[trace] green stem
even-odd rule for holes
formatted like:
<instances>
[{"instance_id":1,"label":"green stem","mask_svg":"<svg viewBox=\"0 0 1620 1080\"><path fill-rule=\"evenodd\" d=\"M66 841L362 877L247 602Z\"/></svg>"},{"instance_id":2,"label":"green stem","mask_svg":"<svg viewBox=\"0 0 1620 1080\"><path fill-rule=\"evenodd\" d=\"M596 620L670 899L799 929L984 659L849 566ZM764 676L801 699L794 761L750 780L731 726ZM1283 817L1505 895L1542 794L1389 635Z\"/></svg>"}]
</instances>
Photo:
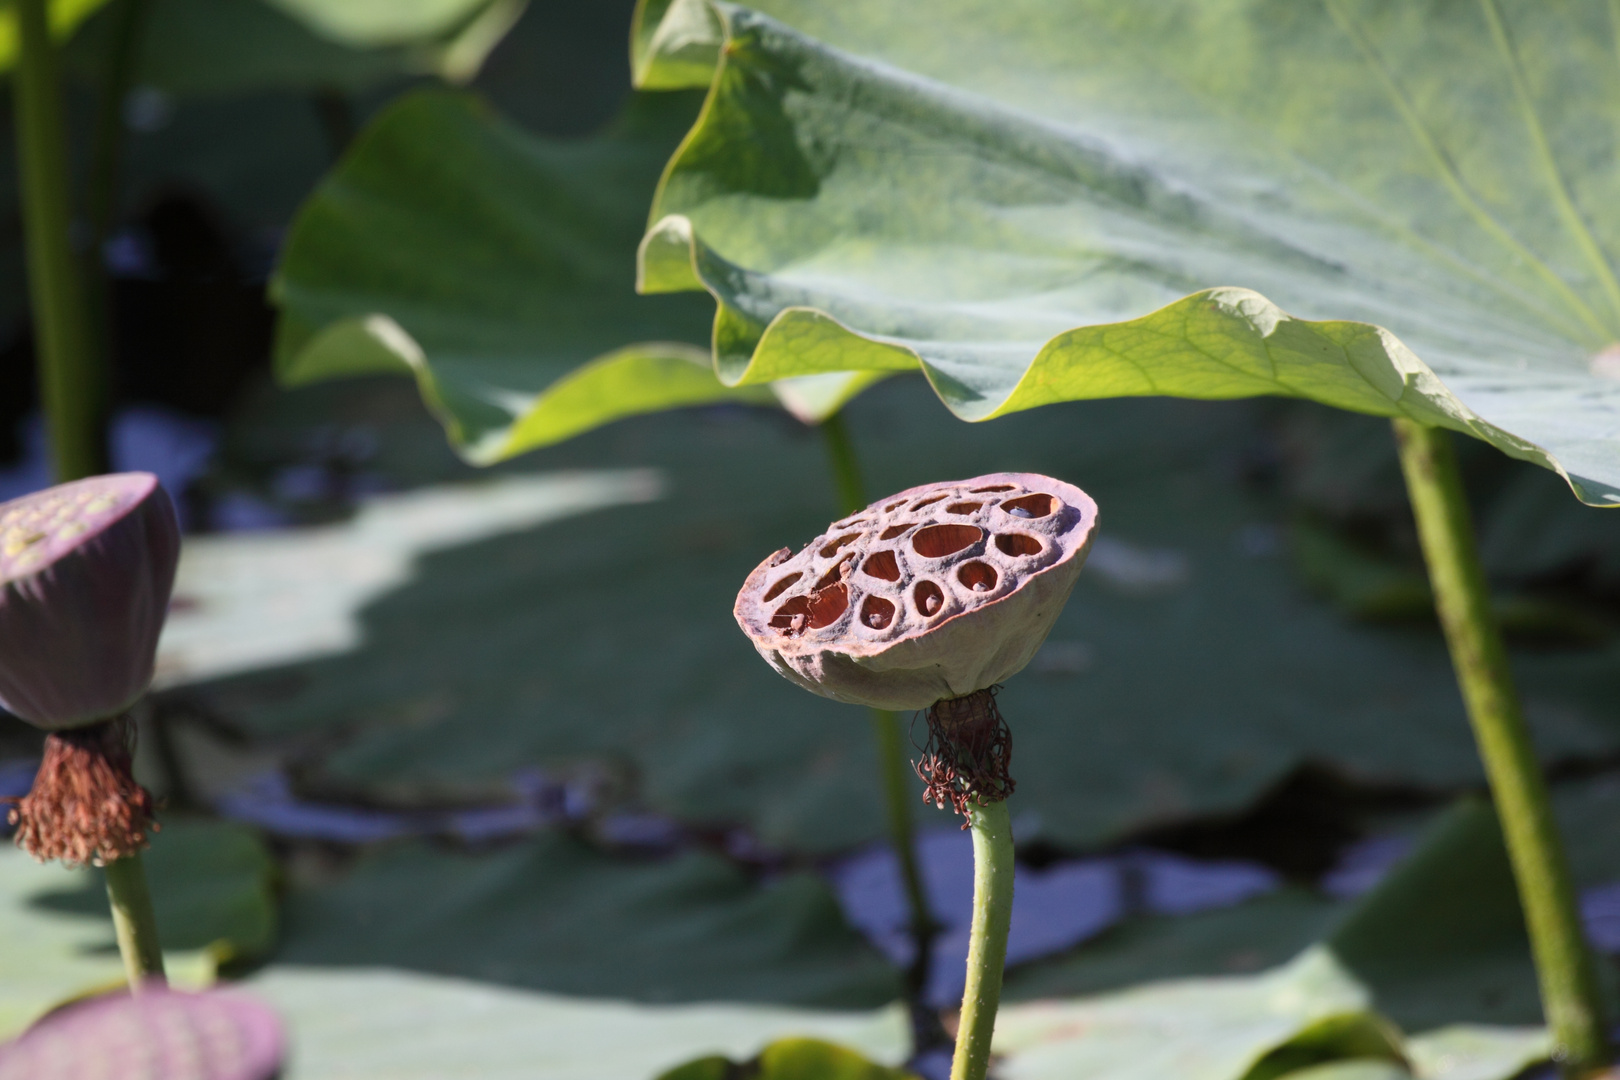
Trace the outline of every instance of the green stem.
<instances>
[{"instance_id":1,"label":"green stem","mask_svg":"<svg viewBox=\"0 0 1620 1080\"><path fill-rule=\"evenodd\" d=\"M1014 849L1010 820L1005 800L973 808L971 824L975 862L975 883L966 980L950 1080L983 1080L987 1070L995 1019L1000 999L1004 963L1012 909L1014 877Z\"/></svg>"},{"instance_id":2,"label":"green stem","mask_svg":"<svg viewBox=\"0 0 1620 1080\"><path fill-rule=\"evenodd\" d=\"M91 263L99 268L102 249L110 236L118 207L119 182L124 148L124 108L138 68L150 0L126 0L117 11L102 70L86 192L87 215L92 234Z\"/></svg>"},{"instance_id":3,"label":"green stem","mask_svg":"<svg viewBox=\"0 0 1620 1080\"><path fill-rule=\"evenodd\" d=\"M847 516L865 508L868 504L855 447L849 435L842 413L836 413L819 424L823 438L842 513Z\"/></svg>"},{"instance_id":4,"label":"green stem","mask_svg":"<svg viewBox=\"0 0 1620 1080\"><path fill-rule=\"evenodd\" d=\"M1593 961L1583 935L1567 860L1558 834L1544 780L1523 715L1473 539L1470 517L1448 433L1401 418L1393 422L1403 470L1436 600L1436 606L1502 826L1527 923L1546 1018L1553 1035L1557 1060L1568 1075L1581 1075L1602 1068L1611 1060Z\"/></svg>"},{"instance_id":5,"label":"green stem","mask_svg":"<svg viewBox=\"0 0 1620 1080\"><path fill-rule=\"evenodd\" d=\"M81 284L70 240L70 194L61 101L54 50L47 23L46 0L15 0L20 45L14 78L22 199L39 381L52 447L53 470L59 483L101 471L102 453L101 413L103 409L102 380L94 359Z\"/></svg>"},{"instance_id":6,"label":"green stem","mask_svg":"<svg viewBox=\"0 0 1620 1080\"><path fill-rule=\"evenodd\" d=\"M163 958L141 856L135 853L107 864L104 869L107 889L118 944L132 992L139 992L145 985L166 983Z\"/></svg>"},{"instance_id":7,"label":"green stem","mask_svg":"<svg viewBox=\"0 0 1620 1080\"><path fill-rule=\"evenodd\" d=\"M935 1014L922 1003L930 966L930 947L937 928L930 913L917 859L911 805L914 800L912 773L906 760L898 717L892 712L872 708L870 715L876 740L891 840L897 858L906 895L917 956L907 976L912 1008L914 1051L919 1053L945 1038ZM819 424L843 515L854 514L868 505L856 452L841 413L837 413Z\"/></svg>"}]
</instances>

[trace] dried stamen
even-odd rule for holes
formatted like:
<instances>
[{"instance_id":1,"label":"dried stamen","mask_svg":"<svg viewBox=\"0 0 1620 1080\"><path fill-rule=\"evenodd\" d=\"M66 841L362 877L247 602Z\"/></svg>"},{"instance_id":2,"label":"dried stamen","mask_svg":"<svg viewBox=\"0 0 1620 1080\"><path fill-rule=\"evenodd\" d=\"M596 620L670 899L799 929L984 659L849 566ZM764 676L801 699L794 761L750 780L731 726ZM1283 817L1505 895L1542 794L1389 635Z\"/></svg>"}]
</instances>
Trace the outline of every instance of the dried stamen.
<instances>
[{"instance_id":1,"label":"dried stamen","mask_svg":"<svg viewBox=\"0 0 1620 1080\"><path fill-rule=\"evenodd\" d=\"M158 827L151 819L153 807L150 794L137 783L132 774L133 727L126 716L112 720L48 735L42 761L29 794L10 809L7 820L17 826L16 845L40 861L58 860L69 866L103 865L142 850Z\"/></svg>"},{"instance_id":2,"label":"dried stamen","mask_svg":"<svg viewBox=\"0 0 1620 1080\"><path fill-rule=\"evenodd\" d=\"M1006 799L1016 790L1009 772L1012 744L1010 731L995 702L999 685L958 698L939 700L926 711L929 733L927 744L921 748L924 757L913 765L926 787L923 799L941 809L948 803L966 820L971 805L985 805Z\"/></svg>"}]
</instances>

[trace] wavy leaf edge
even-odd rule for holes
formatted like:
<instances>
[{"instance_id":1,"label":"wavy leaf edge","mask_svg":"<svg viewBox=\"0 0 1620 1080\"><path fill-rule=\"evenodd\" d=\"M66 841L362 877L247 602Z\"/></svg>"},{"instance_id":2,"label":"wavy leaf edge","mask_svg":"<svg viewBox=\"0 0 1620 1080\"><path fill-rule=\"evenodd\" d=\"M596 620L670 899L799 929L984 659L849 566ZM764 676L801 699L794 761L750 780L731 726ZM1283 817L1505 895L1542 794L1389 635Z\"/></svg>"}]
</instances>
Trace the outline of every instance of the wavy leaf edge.
<instances>
[{"instance_id":1,"label":"wavy leaf edge","mask_svg":"<svg viewBox=\"0 0 1620 1080\"><path fill-rule=\"evenodd\" d=\"M786 305L762 326L729 304L721 281L748 273L705 245L689 216L663 209L670 178L712 118L730 58L737 13L788 35L808 37L771 17L721 0L637 0L631 31L632 73L638 89L675 89L705 85L696 78L700 61L710 62L705 100L694 124L666 164L654 194L647 231L638 249L636 287L642 294L705 290L717 304L712 350L715 373L724 385L742 387L813 373L921 371L941 401L959 420L981 422L1045 404L1112 397L1162 395L1143 371L1135 388L1118 389L1088 372L1113 358L1131 364L1119 342L1162 337L1161 323L1180 320L1191 329L1214 329L1210 316L1237 324L1252 356L1273 368L1269 377L1258 368L1239 372L1254 383L1253 389L1168 395L1207 400L1260 396L1300 398L1371 415L1408 418L1475 437L1514 457L1556 472L1583 504L1600 508L1620 508L1620 489L1577 478L1547 449L1484 420L1452 392L1437 373L1388 329L1366 321L1298 319L1259 292L1238 286L1218 286L1197 291L1131 320L1074 326L1049 338L1032 358L1012 390L997 402L959 394L949 378L911 346L852 328L821 308ZM1367 394L1337 401L1304 392L1277 378L1272 354L1291 334L1315 338L1318 351L1340 350L1344 364L1365 382ZM1055 354L1079 345L1085 358L1065 372L1055 371ZM809 351L833 354L834 359L793 360ZM1231 370L1232 362L1205 352L1207 358Z\"/></svg>"}]
</instances>

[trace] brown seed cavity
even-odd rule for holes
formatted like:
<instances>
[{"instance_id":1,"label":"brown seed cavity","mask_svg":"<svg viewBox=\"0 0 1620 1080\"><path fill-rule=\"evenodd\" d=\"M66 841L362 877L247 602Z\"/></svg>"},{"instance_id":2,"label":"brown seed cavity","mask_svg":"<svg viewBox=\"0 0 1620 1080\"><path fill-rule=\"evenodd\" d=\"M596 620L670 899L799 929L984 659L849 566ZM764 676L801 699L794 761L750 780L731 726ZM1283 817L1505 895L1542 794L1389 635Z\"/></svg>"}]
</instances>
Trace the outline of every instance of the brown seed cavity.
<instances>
[{"instance_id":1,"label":"brown seed cavity","mask_svg":"<svg viewBox=\"0 0 1620 1080\"><path fill-rule=\"evenodd\" d=\"M829 558L837 554L840 549L859 538L861 534L857 532L852 532L839 537L820 549L819 555L824 558Z\"/></svg>"},{"instance_id":2,"label":"brown seed cavity","mask_svg":"<svg viewBox=\"0 0 1620 1080\"><path fill-rule=\"evenodd\" d=\"M977 526L954 524L940 524L919 530L912 538L912 545L917 554L929 558L942 558L963 550L982 540L986 532Z\"/></svg>"},{"instance_id":3,"label":"brown seed cavity","mask_svg":"<svg viewBox=\"0 0 1620 1080\"><path fill-rule=\"evenodd\" d=\"M886 629L892 622L897 608L891 601L875 595L869 595L862 605L859 622L862 625L872 629Z\"/></svg>"},{"instance_id":4,"label":"brown seed cavity","mask_svg":"<svg viewBox=\"0 0 1620 1080\"><path fill-rule=\"evenodd\" d=\"M785 576L774 583L762 597L762 602L768 603L773 601L794 584L802 577L802 572L795 572Z\"/></svg>"},{"instance_id":5,"label":"brown seed cavity","mask_svg":"<svg viewBox=\"0 0 1620 1080\"><path fill-rule=\"evenodd\" d=\"M872 577L890 582L899 581L900 571L894 552L887 550L880 550L869 555L862 565L862 572Z\"/></svg>"},{"instance_id":6,"label":"brown seed cavity","mask_svg":"<svg viewBox=\"0 0 1620 1080\"><path fill-rule=\"evenodd\" d=\"M958 502L950 504L945 508L947 513L955 515L970 515L976 512L982 508L983 504L979 502Z\"/></svg>"},{"instance_id":7,"label":"brown seed cavity","mask_svg":"<svg viewBox=\"0 0 1620 1080\"><path fill-rule=\"evenodd\" d=\"M1014 486L1009 484L990 485L990 486L977 487L970 489L970 494L996 493L1014 490Z\"/></svg>"},{"instance_id":8,"label":"brown seed cavity","mask_svg":"<svg viewBox=\"0 0 1620 1080\"><path fill-rule=\"evenodd\" d=\"M995 588L998 578L996 570L985 562L975 560L964 564L959 568L957 576L963 585L976 592L989 592Z\"/></svg>"},{"instance_id":9,"label":"brown seed cavity","mask_svg":"<svg viewBox=\"0 0 1620 1080\"><path fill-rule=\"evenodd\" d=\"M879 537L880 541L889 541L898 538L914 526L910 522L891 526L883 530Z\"/></svg>"},{"instance_id":10,"label":"brown seed cavity","mask_svg":"<svg viewBox=\"0 0 1620 1080\"><path fill-rule=\"evenodd\" d=\"M944 594L938 585L931 581L922 580L914 587L913 594L914 603L918 611L923 617L928 618L938 613L944 605Z\"/></svg>"},{"instance_id":11,"label":"brown seed cavity","mask_svg":"<svg viewBox=\"0 0 1620 1080\"><path fill-rule=\"evenodd\" d=\"M1039 540L1026 534L1016 533L1005 533L996 535L995 545L1004 554L1014 557L1025 557L1039 554L1043 550L1043 546Z\"/></svg>"},{"instance_id":12,"label":"brown seed cavity","mask_svg":"<svg viewBox=\"0 0 1620 1080\"><path fill-rule=\"evenodd\" d=\"M940 493L921 500L915 503L909 508L911 512L915 512L944 499L947 497L947 493Z\"/></svg>"},{"instance_id":13,"label":"brown seed cavity","mask_svg":"<svg viewBox=\"0 0 1620 1080\"><path fill-rule=\"evenodd\" d=\"M1001 509L1013 517L1032 519L1048 516L1056 510L1058 502L1053 496L1043 493L1036 493L1007 500L1001 504Z\"/></svg>"}]
</instances>

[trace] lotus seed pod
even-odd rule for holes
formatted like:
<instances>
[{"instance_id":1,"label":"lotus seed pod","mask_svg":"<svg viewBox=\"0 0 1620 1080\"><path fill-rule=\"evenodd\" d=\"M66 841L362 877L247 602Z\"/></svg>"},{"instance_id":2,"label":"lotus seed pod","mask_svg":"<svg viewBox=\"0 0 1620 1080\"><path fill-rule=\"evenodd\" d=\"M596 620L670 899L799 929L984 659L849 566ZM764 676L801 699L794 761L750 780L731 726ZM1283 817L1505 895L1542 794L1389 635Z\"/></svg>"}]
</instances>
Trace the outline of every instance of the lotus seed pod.
<instances>
[{"instance_id":1,"label":"lotus seed pod","mask_svg":"<svg viewBox=\"0 0 1620 1080\"><path fill-rule=\"evenodd\" d=\"M269 1080L278 1074L285 1054L285 1036L279 1019L270 1008L244 995L220 992L186 993L150 987L137 996L115 994L71 1006L46 1018L13 1042L0 1046L0 1080Z\"/></svg>"},{"instance_id":2,"label":"lotus seed pod","mask_svg":"<svg viewBox=\"0 0 1620 1080\"><path fill-rule=\"evenodd\" d=\"M173 506L153 474L126 473L93 477L61 485L0 504L0 705L36 726L55 731L86 725L120 714L145 692L152 678L158 639L164 621L178 561L180 539Z\"/></svg>"},{"instance_id":3,"label":"lotus seed pod","mask_svg":"<svg viewBox=\"0 0 1620 1080\"><path fill-rule=\"evenodd\" d=\"M1027 664L1046 637L1075 584L1097 524L1095 501L1075 486L1038 474L998 473L963 481L929 484L897 493L836 524L796 554L784 547L751 572L736 600L734 615L761 655L784 676L813 692L844 702L894 710L915 710L978 691L1009 678Z\"/></svg>"}]
</instances>

